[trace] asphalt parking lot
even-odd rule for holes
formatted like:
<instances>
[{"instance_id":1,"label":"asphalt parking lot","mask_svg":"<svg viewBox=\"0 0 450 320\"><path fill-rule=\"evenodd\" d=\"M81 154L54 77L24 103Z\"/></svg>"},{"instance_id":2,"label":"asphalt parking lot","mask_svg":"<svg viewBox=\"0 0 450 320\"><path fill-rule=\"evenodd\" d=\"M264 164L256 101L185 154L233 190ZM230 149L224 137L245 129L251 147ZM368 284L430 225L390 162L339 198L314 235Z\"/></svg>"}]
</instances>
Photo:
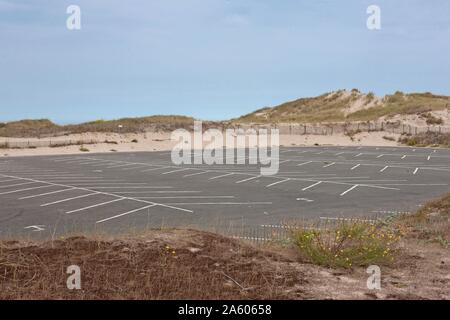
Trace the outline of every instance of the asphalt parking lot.
<instances>
[{"instance_id":1,"label":"asphalt parking lot","mask_svg":"<svg viewBox=\"0 0 450 320\"><path fill-rule=\"evenodd\" d=\"M169 152L86 154L67 156L4 157L0 161L0 237L55 235L94 231L117 232L156 227L198 227L212 230L216 227L232 229L239 226L282 226L285 222L306 219L332 219L350 217L370 217L415 211L426 201L450 191L450 150L442 149L395 147L294 147L280 149L280 170L276 176L261 176L257 165L173 165Z\"/></svg>"}]
</instances>

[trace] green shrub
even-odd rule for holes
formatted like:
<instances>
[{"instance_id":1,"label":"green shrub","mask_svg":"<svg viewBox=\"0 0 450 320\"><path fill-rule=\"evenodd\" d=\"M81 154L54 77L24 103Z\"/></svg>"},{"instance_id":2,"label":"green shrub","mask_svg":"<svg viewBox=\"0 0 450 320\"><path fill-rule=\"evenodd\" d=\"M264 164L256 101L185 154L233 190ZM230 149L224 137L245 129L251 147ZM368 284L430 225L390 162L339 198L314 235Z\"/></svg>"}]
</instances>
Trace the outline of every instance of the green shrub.
<instances>
[{"instance_id":1,"label":"green shrub","mask_svg":"<svg viewBox=\"0 0 450 320\"><path fill-rule=\"evenodd\" d=\"M321 229L313 230L306 228L293 229L291 237L299 252L302 258L312 263L323 266L349 268L353 266L367 266L373 264L381 265L390 263L394 258L395 248L399 238L393 231L386 230L379 226L364 222L356 222L354 223L343 223L336 226L335 228L322 230Z\"/></svg>"}]
</instances>

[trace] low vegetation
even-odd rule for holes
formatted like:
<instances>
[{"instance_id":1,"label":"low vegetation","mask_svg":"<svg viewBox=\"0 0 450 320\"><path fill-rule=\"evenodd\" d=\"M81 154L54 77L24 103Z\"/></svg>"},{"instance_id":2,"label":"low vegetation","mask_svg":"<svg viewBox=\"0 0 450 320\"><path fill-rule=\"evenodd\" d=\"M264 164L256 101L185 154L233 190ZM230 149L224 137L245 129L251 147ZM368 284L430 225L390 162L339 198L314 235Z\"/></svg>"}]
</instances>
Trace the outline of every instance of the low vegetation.
<instances>
[{"instance_id":1,"label":"low vegetation","mask_svg":"<svg viewBox=\"0 0 450 320\"><path fill-rule=\"evenodd\" d=\"M393 137L389 136L383 136L383 140L384 138L385 140L394 142L397 140Z\"/></svg>"},{"instance_id":2,"label":"low vegetation","mask_svg":"<svg viewBox=\"0 0 450 320\"><path fill-rule=\"evenodd\" d=\"M285 103L274 107L267 107L256 111L233 120L236 123L244 123L248 122L259 123L274 123L287 122L308 123L354 121L371 121L376 120L382 117L388 117L399 115L421 114L425 116L428 124L434 125L443 123L443 119L438 118L431 115L430 111L450 109L450 97L446 96L434 95L430 93L414 93L408 94L398 91L391 95L387 95L381 99L376 98L373 92L365 94L356 89L349 91L344 90L328 93L312 98L304 98ZM353 110L352 106L359 106Z\"/></svg>"},{"instance_id":3,"label":"low vegetation","mask_svg":"<svg viewBox=\"0 0 450 320\"><path fill-rule=\"evenodd\" d=\"M0 126L0 136L5 137L36 137L40 138L47 137L73 134L91 132L104 132L127 133L133 133L144 132L148 130L165 132L173 130L177 128L192 128L194 119L190 117L180 116L149 116L151 117L130 118L126 118L115 120L99 120L80 124L60 126L46 119L36 120L24 120L5 123Z\"/></svg>"},{"instance_id":4,"label":"low vegetation","mask_svg":"<svg viewBox=\"0 0 450 320\"><path fill-rule=\"evenodd\" d=\"M393 261L397 243L399 236L395 230L391 230L379 224L378 225L365 222L343 222L332 228L326 229L296 228L292 230L292 240L298 249L302 259L320 266L350 268L356 266L368 266L374 264L381 265L385 265Z\"/></svg>"},{"instance_id":5,"label":"low vegetation","mask_svg":"<svg viewBox=\"0 0 450 320\"><path fill-rule=\"evenodd\" d=\"M400 143L410 146L425 147L450 147L450 133L428 132L415 135L403 135L399 140Z\"/></svg>"},{"instance_id":6,"label":"low vegetation","mask_svg":"<svg viewBox=\"0 0 450 320\"><path fill-rule=\"evenodd\" d=\"M406 115L426 113L432 111L449 109L450 105L450 97L444 96L434 95L430 93L416 93L406 94L398 91L392 95L388 95L384 97L382 105L372 108L357 111L351 114L346 117L350 120L364 121L375 120L381 117L388 117L400 114Z\"/></svg>"},{"instance_id":7,"label":"low vegetation","mask_svg":"<svg viewBox=\"0 0 450 320\"><path fill-rule=\"evenodd\" d=\"M445 196L425 204L418 212L413 215L401 217L397 223L406 228L408 237L428 242L432 242L440 244L443 247L449 249L450 247L450 193Z\"/></svg>"}]
</instances>

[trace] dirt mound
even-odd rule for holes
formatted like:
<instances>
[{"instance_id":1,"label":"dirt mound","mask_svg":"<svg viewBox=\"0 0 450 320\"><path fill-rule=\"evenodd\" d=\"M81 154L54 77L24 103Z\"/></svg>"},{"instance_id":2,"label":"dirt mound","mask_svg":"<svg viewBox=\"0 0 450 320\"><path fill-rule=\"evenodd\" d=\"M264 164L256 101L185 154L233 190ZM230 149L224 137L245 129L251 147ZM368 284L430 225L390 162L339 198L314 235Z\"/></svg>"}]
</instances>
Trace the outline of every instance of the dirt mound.
<instances>
[{"instance_id":1,"label":"dirt mound","mask_svg":"<svg viewBox=\"0 0 450 320\"><path fill-rule=\"evenodd\" d=\"M139 238L119 240L91 240L80 237L34 245L24 245L17 242L5 242L1 244L0 263L0 299L169 299L276 299L305 297L300 290L291 290L307 282L303 274L288 266L286 259L276 254L270 254L224 237L204 232L174 230L172 231L154 231ZM67 277L66 270L69 265L77 265L81 268L82 290L68 290L66 284Z\"/></svg>"}]
</instances>

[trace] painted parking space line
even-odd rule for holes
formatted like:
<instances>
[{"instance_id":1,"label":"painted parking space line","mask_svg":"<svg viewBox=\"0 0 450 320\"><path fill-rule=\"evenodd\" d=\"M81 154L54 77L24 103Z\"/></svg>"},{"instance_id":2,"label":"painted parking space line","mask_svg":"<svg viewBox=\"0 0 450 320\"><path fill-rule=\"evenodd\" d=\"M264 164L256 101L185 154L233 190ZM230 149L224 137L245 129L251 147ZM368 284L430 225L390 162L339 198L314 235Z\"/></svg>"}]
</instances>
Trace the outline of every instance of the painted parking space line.
<instances>
[{"instance_id":1,"label":"painted parking space line","mask_svg":"<svg viewBox=\"0 0 450 320\"><path fill-rule=\"evenodd\" d=\"M341 192L340 196L344 196L346 194L350 192L359 186L358 184L357 184L353 186L342 193Z\"/></svg>"},{"instance_id":2,"label":"painted parking space line","mask_svg":"<svg viewBox=\"0 0 450 320\"><path fill-rule=\"evenodd\" d=\"M164 203L167 205L271 205L274 203L270 202L175 202L171 203Z\"/></svg>"},{"instance_id":3,"label":"painted parking space line","mask_svg":"<svg viewBox=\"0 0 450 320\"><path fill-rule=\"evenodd\" d=\"M42 186L36 187L28 188L17 190L16 190L5 192L0 193L0 195L3 195L15 193L26 191L34 190L36 189L40 189L44 188L53 187L53 185L44 185L46 186Z\"/></svg>"},{"instance_id":4,"label":"painted parking space line","mask_svg":"<svg viewBox=\"0 0 450 320\"><path fill-rule=\"evenodd\" d=\"M353 170L361 166L361 164L358 164L354 166L349 170Z\"/></svg>"},{"instance_id":5,"label":"painted parking space line","mask_svg":"<svg viewBox=\"0 0 450 320\"><path fill-rule=\"evenodd\" d=\"M170 166L163 166L161 167L153 168L140 171L141 172L143 173L153 171L164 169L173 168Z\"/></svg>"},{"instance_id":6,"label":"painted parking space line","mask_svg":"<svg viewBox=\"0 0 450 320\"><path fill-rule=\"evenodd\" d=\"M76 190L76 188L67 188L69 189L65 189L51 192L43 193L40 194L27 196L19 198L19 200L21 200L33 198L45 196L69 191L74 190Z\"/></svg>"},{"instance_id":7,"label":"painted parking space line","mask_svg":"<svg viewBox=\"0 0 450 320\"><path fill-rule=\"evenodd\" d=\"M114 194L145 194L152 193L161 194L168 194L187 193L202 193L202 191L184 190L177 190L163 191L157 190L159 191L122 191L114 192Z\"/></svg>"},{"instance_id":8,"label":"painted parking space line","mask_svg":"<svg viewBox=\"0 0 450 320\"><path fill-rule=\"evenodd\" d=\"M301 166L309 164L313 162L314 161L308 161L303 163L297 164L297 166Z\"/></svg>"},{"instance_id":9,"label":"painted parking space line","mask_svg":"<svg viewBox=\"0 0 450 320\"><path fill-rule=\"evenodd\" d=\"M11 182L15 181L19 181L22 179L8 179L10 180L6 180L0 181L0 183Z\"/></svg>"},{"instance_id":10,"label":"painted parking space line","mask_svg":"<svg viewBox=\"0 0 450 320\"><path fill-rule=\"evenodd\" d=\"M98 189L148 189L163 188L165 187L147 186L100 186L96 187L94 186L91 188Z\"/></svg>"},{"instance_id":11,"label":"painted parking space line","mask_svg":"<svg viewBox=\"0 0 450 320\"><path fill-rule=\"evenodd\" d=\"M280 184L291 180L292 179L288 178L283 180L282 180L272 183L268 185L266 185L266 188L268 188L272 186Z\"/></svg>"},{"instance_id":12,"label":"painted parking space line","mask_svg":"<svg viewBox=\"0 0 450 320\"><path fill-rule=\"evenodd\" d=\"M390 167L388 166L386 166L379 171L379 172L383 172Z\"/></svg>"},{"instance_id":13,"label":"painted parking space line","mask_svg":"<svg viewBox=\"0 0 450 320\"><path fill-rule=\"evenodd\" d=\"M127 199L126 197L122 197L124 198L119 198L109 201L93 205L77 209L66 212L66 214L69 214L84 211L89 209L98 207L113 203L121 201Z\"/></svg>"},{"instance_id":14,"label":"painted parking space line","mask_svg":"<svg viewBox=\"0 0 450 320\"><path fill-rule=\"evenodd\" d=\"M127 164L123 164L111 166L104 167L107 169L110 169L123 167L130 166L134 166L137 164L131 163L125 163Z\"/></svg>"},{"instance_id":15,"label":"painted parking space line","mask_svg":"<svg viewBox=\"0 0 450 320\"><path fill-rule=\"evenodd\" d=\"M56 204L63 203L65 202L74 200L89 197L95 195L102 194L99 192L93 192L88 194L77 196L78 197L73 197L60 200L48 203L42 204L39 206L44 207Z\"/></svg>"},{"instance_id":16,"label":"painted parking space line","mask_svg":"<svg viewBox=\"0 0 450 320\"><path fill-rule=\"evenodd\" d=\"M413 175L416 175L418 173L419 169L420 168L416 168L413 173Z\"/></svg>"},{"instance_id":17,"label":"painted parking space line","mask_svg":"<svg viewBox=\"0 0 450 320\"><path fill-rule=\"evenodd\" d=\"M118 185L133 186L144 185L147 183L138 183L120 182L111 181L113 182L107 182L104 180L102 180L102 182L91 181L81 182L77 182L74 184L72 185L91 185L95 186L96 185Z\"/></svg>"},{"instance_id":18,"label":"painted parking space line","mask_svg":"<svg viewBox=\"0 0 450 320\"><path fill-rule=\"evenodd\" d=\"M300 190L305 191L314 187L322 183L322 181L319 181L315 183Z\"/></svg>"},{"instance_id":19,"label":"painted parking space line","mask_svg":"<svg viewBox=\"0 0 450 320\"><path fill-rule=\"evenodd\" d=\"M156 206L158 204L153 204L146 206L136 209L123 213L107 218L100 220L96 221L97 224L101 223L118 218L124 216L140 211Z\"/></svg>"},{"instance_id":20,"label":"painted parking space line","mask_svg":"<svg viewBox=\"0 0 450 320\"><path fill-rule=\"evenodd\" d=\"M0 189L12 187L26 185L32 184L37 182L21 182L23 183L14 184L10 185L0 186Z\"/></svg>"},{"instance_id":21,"label":"painted parking space line","mask_svg":"<svg viewBox=\"0 0 450 320\"><path fill-rule=\"evenodd\" d=\"M234 183L238 184L249 181L260 178L261 177L263 176L259 175L257 176L256 176L248 178L241 180L240 180Z\"/></svg>"},{"instance_id":22,"label":"painted parking space line","mask_svg":"<svg viewBox=\"0 0 450 320\"><path fill-rule=\"evenodd\" d=\"M235 198L235 196L153 196L149 197L135 197L138 199L217 199L226 198L231 199Z\"/></svg>"},{"instance_id":23,"label":"painted parking space line","mask_svg":"<svg viewBox=\"0 0 450 320\"><path fill-rule=\"evenodd\" d=\"M190 170L192 169L189 168L181 168L183 169L179 169L175 170L162 173L161 174L161 175L165 175L174 173L179 172Z\"/></svg>"},{"instance_id":24,"label":"painted parking space line","mask_svg":"<svg viewBox=\"0 0 450 320\"><path fill-rule=\"evenodd\" d=\"M123 171L134 170L142 169L148 166L138 165L137 166L131 167L122 168L121 170Z\"/></svg>"},{"instance_id":25,"label":"painted parking space line","mask_svg":"<svg viewBox=\"0 0 450 320\"><path fill-rule=\"evenodd\" d=\"M182 176L184 177L182 178L189 177L199 175L205 174L213 171L205 170L207 171L197 172L199 173L194 173Z\"/></svg>"},{"instance_id":26,"label":"painted parking space line","mask_svg":"<svg viewBox=\"0 0 450 320\"><path fill-rule=\"evenodd\" d=\"M218 179L224 177L230 176L235 174L236 173L233 172L229 173L217 176L210 178L209 179L209 180L213 180Z\"/></svg>"},{"instance_id":27,"label":"painted parking space line","mask_svg":"<svg viewBox=\"0 0 450 320\"><path fill-rule=\"evenodd\" d=\"M332 166L336 164L336 162L333 162L324 166L323 167L323 168L327 168Z\"/></svg>"}]
</instances>

